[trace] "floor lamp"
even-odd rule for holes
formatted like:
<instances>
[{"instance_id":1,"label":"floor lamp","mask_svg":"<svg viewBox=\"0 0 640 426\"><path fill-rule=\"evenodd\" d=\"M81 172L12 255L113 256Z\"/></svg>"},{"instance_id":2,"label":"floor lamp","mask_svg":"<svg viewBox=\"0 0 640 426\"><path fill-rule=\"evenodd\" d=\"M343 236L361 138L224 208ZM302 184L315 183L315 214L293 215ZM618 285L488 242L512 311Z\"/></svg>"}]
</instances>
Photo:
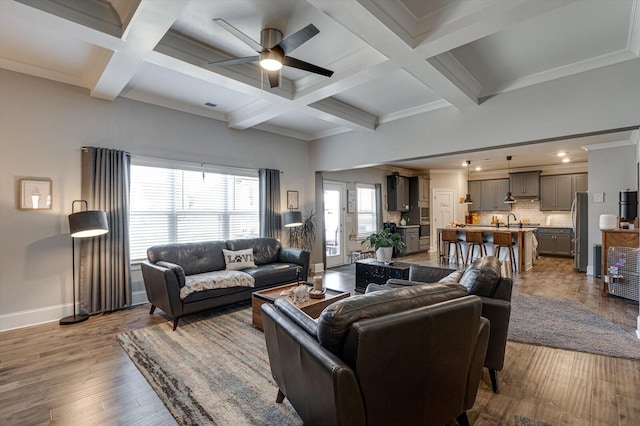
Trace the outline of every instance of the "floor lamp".
<instances>
[{"instance_id":1,"label":"floor lamp","mask_svg":"<svg viewBox=\"0 0 640 426\"><path fill-rule=\"evenodd\" d=\"M295 232L294 228L303 225L302 214L300 211L294 211L290 210L290 211L283 214L283 223L285 228L289 228L289 245L293 246L294 243L293 238L293 232Z\"/></svg>"},{"instance_id":2,"label":"floor lamp","mask_svg":"<svg viewBox=\"0 0 640 426\"><path fill-rule=\"evenodd\" d=\"M68 215L69 220L70 234L72 238L73 300L73 315L65 317L59 320L61 325L66 325L78 323L88 319L88 315L81 312L76 315L76 294L75 296L76 280L75 249L75 239L88 238L105 234L109 231L107 220L106 213L102 211L92 211L88 210L88 202L85 200L74 200L72 203L72 214ZM84 204L84 211L75 212L75 203Z\"/></svg>"}]
</instances>

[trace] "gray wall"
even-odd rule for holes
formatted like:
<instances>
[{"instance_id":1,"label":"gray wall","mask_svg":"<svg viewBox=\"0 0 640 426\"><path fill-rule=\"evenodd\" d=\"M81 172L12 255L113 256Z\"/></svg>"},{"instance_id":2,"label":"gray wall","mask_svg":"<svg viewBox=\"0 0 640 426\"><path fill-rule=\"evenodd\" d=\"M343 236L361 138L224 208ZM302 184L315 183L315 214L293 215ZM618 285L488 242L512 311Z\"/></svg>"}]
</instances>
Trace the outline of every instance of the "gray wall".
<instances>
[{"instance_id":1,"label":"gray wall","mask_svg":"<svg viewBox=\"0 0 640 426\"><path fill-rule=\"evenodd\" d=\"M632 141L627 141L621 146L614 146L617 144L605 144L601 147L589 151L588 161L589 173L588 177L589 193L588 215L589 233L588 237L589 243L589 255L588 262L591 272L593 267L593 245L602 243L602 236L599 227L599 218L601 214L619 214L619 191L628 189L637 190L637 166L638 132L635 131ZM593 193L604 193L604 203L595 203L593 200Z\"/></svg>"},{"instance_id":2,"label":"gray wall","mask_svg":"<svg viewBox=\"0 0 640 426\"><path fill-rule=\"evenodd\" d=\"M89 98L87 90L0 69L0 330L57 319L71 313L72 299L71 239L68 234L68 218L72 201L80 197L80 150L82 146L98 146L126 150L136 155L248 168L272 168L281 170L282 208L286 208L285 190L300 190L302 208L315 202L309 181L308 146L306 142L256 130L239 131L231 130L222 122L120 98L112 102ZM53 180L53 209L45 211L18 211L18 180L25 177L49 178ZM145 297L139 273L134 273L134 287L138 297Z\"/></svg>"},{"instance_id":3,"label":"gray wall","mask_svg":"<svg viewBox=\"0 0 640 426\"><path fill-rule=\"evenodd\" d=\"M640 85L637 80L640 73L640 59L634 59L622 63L504 93L484 100L479 107L460 110L450 107L380 125L375 132L350 132L311 142L311 167L315 170L336 170L387 163L396 160L498 146L639 125L640 121Z\"/></svg>"}]
</instances>

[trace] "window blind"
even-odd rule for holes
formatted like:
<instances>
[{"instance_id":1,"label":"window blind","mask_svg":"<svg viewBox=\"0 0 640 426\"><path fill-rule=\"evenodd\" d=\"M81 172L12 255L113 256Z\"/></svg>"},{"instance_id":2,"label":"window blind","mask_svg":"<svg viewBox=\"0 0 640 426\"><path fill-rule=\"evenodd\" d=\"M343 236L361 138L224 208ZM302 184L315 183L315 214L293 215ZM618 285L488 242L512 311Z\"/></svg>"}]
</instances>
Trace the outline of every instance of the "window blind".
<instances>
[{"instance_id":1,"label":"window blind","mask_svg":"<svg viewBox=\"0 0 640 426\"><path fill-rule=\"evenodd\" d=\"M131 164L130 250L132 262L145 260L147 247L159 244L258 237L259 233L259 201L257 172L252 176L229 174L228 172L202 171L151 165L146 160L143 164Z\"/></svg>"},{"instance_id":2,"label":"window blind","mask_svg":"<svg viewBox=\"0 0 640 426\"><path fill-rule=\"evenodd\" d=\"M357 184L357 209L358 239L363 239L365 238L377 230L377 216L376 201L375 186L366 184Z\"/></svg>"}]
</instances>

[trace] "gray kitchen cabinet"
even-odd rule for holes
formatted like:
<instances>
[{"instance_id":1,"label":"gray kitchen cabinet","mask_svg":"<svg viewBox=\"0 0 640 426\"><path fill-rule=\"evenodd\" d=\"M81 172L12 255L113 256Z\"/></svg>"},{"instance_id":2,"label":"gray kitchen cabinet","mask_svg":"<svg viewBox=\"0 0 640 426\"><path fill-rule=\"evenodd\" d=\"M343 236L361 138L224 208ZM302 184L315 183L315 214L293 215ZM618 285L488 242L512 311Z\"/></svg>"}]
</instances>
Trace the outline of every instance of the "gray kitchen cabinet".
<instances>
[{"instance_id":1,"label":"gray kitchen cabinet","mask_svg":"<svg viewBox=\"0 0 640 426\"><path fill-rule=\"evenodd\" d=\"M408 178L395 174L387 176L387 211L394 211L405 212L409 210L409 183Z\"/></svg>"},{"instance_id":2,"label":"gray kitchen cabinet","mask_svg":"<svg viewBox=\"0 0 640 426\"><path fill-rule=\"evenodd\" d=\"M504 203L503 201L508 191L509 179L496 179L490 180L482 181L481 192L481 211L509 211L509 205Z\"/></svg>"},{"instance_id":3,"label":"gray kitchen cabinet","mask_svg":"<svg viewBox=\"0 0 640 426\"><path fill-rule=\"evenodd\" d=\"M511 188L512 196L516 198L535 198L539 197L540 175L540 171L535 171L531 172L513 173L510 176Z\"/></svg>"},{"instance_id":4,"label":"gray kitchen cabinet","mask_svg":"<svg viewBox=\"0 0 640 426\"><path fill-rule=\"evenodd\" d=\"M429 179L424 178L422 177L418 177L419 190L418 193L418 201L423 202L429 202L430 200L430 192L429 187L430 183Z\"/></svg>"},{"instance_id":5,"label":"gray kitchen cabinet","mask_svg":"<svg viewBox=\"0 0 640 426\"><path fill-rule=\"evenodd\" d=\"M470 195L473 202L472 204L468 205L469 212L478 212L482 211L481 201L482 193L482 181L468 181L468 190Z\"/></svg>"},{"instance_id":6,"label":"gray kitchen cabinet","mask_svg":"<svg viewBox=\"0 0 640 426\"><path fill-rule=\"evenodd\" d=\"M570 211L573 198L573 188L572 184L573 180L573 175L551 175L540 177L540 210L547 211Z\"/></svg>"},{"instance_id":7,"label":"gray kitchen cabinet","mask_svg":"<svg viewBox=\"0 0 640 426\"><path fill-rule=\"evenodd\" d=\"M584 192L588 191L588 173L581 173L572 175L572 193L575 194L575 192Z\"/></svg>"},{"instance_id":8,"label":"gray kitchen cabinet","mask_svg":"<svg viewBox=\"0 0 640 426\"><path fill-rule=\"evenodd\" d=\"M572 232L571 228L538 228L538 253L542 255L572 256Z\"/></svg>"},{"instance_id":9,"label":"gray kitchen cabinet","mask_svg":"<svg viewBox=\"0 0 640 426\"><path fill-rule=\"evenodd\" d=\"M419 227L415 227L405 228L400 227L396 229L400 234L407 247L402 253L398 253L401 255L411 254L420 251Z\"/></svg>"}]
</instances>

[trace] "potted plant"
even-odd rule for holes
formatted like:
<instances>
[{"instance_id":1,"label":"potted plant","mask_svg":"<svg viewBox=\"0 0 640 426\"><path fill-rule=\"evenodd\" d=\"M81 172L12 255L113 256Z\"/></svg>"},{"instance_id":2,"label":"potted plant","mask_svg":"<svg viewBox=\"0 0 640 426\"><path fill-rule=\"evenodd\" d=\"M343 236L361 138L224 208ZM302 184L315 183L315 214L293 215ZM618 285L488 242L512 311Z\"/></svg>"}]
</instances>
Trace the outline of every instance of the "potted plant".
<instances>
[{"instance_id":1,"label":"potted plant","mask_svg":"<svg viewBox=\"0 0 640 426\"><path fill-rule=\"evenodd\" d=\"M373 233L364 239L361 244L369 243L371 247L376 250L376 257L378 261L388 263L390 262L394 248L398 251L406 250L406 244L403 242L400 234L396 232L391 232L389 228L384 228L374 233Z\"/></svg>"},{"instance_id":2,"label":"potted plant","mask_svg":"<svg viewBox=\"0 0 640 426\"><path fill-rule=\"evenodd\" d=\"M303 216L302 225L297 227L289 228L290 246L299 248L311 252L316 238L316 233L317 221L316 214L312 211L306 211Z\"/></svg>"}]
</instances>

